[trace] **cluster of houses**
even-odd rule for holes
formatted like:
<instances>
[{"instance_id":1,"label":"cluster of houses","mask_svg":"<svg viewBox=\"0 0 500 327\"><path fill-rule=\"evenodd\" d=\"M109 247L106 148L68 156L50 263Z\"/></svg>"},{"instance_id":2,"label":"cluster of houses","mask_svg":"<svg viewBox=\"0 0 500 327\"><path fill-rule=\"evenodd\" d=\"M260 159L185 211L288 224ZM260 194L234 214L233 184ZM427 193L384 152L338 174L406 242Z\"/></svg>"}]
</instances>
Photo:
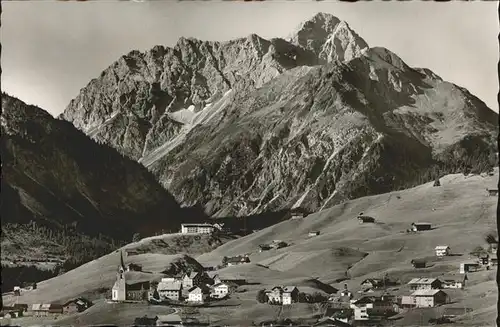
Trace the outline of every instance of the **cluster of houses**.
<instances>
[{"instance_id":1,"label":"cluster of houses","mask_svg":"<svg viewBox=\"0 0 500 327\"><path fill-rule=\"evenodd\" d=\"M117 276L111 292L111 299L118 302L129 301L150 301L159 302L170 301L179 302L184 301L190 303L204 303L211 299L222 299L227 297L231 291L233 282L238 283L238 279L234 281L229 279L222 280L217 275L212 278L205 272L198 272L194 271L175 276L162 278L159 282L128 280L126 272L130 270L131 264L125 266L123 262L123 255L120 256L121 263L118 268ZM249 262L248 257L232 257L226 259L224 264L229 265L241 264Z\"/></svg>"},{"instance_id":2,"label":"cluster of houses","mask_svg":"<svg viewBox=\"0 0 500 327\"><path fill-rule=\"evenodd\" d=\"M63 304L57 303L39 303L30 305L26 304L15 304L12 306L3 306L0 315L0 317L7 318L16 318L24 316L28 314L35 317L40 317L57 315L68 314L72 314L85 311L94 304L86 298L75 298Z\"/></svg>"},{"instance_id":3,"label":"cluster of houses","mask_svg":"<svg viewBox=\"0 0 500 327\"><path fill-rule=\"evenodd\" d=\"M275 304L288 305L298 302L299 298L299 289L295 286L276 286L269 290L263 290L266 297L267 302L271 304Z\"/></svg>"}]
</instances>

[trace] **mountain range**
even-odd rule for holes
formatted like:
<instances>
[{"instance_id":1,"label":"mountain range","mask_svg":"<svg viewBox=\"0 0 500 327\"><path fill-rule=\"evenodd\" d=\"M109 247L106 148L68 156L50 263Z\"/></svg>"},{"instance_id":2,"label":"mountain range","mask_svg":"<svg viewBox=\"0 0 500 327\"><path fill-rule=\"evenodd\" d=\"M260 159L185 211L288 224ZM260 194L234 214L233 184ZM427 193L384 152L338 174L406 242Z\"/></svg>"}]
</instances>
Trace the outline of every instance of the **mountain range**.
<instances>
[{"instance_id":1,"label":"mountain range","mask_svg":"<svg viewBox=\"0 0 500 327\"><path fill-rule=\"evenodd\" d=\"M60 116L97 141L111 146L127 157L146 166L182 206L201 206L206 214L216 217L249 215L298 207L314 211L330 207L348 199L413 186L445 174L470 169L488 170L495 161L498 115L464 88L445 81L429 69L411 67L395 54L383 47L371 47L345 22L330 14L320 13L301 24L286 38L264 39L255 34L225 42L202 41L192 38L180 38L174 47L156 46L145 52L133 51L121 57L85 86Z\"/></svg>"}]
</instances>

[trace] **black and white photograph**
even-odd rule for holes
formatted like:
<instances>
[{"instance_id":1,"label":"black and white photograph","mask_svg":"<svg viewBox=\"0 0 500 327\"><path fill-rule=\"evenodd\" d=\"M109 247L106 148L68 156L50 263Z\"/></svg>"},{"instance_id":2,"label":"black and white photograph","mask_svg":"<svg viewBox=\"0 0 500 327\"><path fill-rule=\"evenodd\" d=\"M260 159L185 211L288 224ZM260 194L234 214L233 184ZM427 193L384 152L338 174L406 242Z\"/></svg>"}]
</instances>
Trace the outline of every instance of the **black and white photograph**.
<instances>
[{"instance_id":1,"label":"black and white photograph","mask_svg":"<svg viewBox=\"0 0 500 327\"><path fill-rule=\"evenodd\" d=\"M197 0L186 1L164 0L1 0L1 93L1 326L218 326L317 326L350 327L429 326L498 327L497 251L499 239L497 219L499 176L499 1L429 1Z\"/></svg>"}]
</instances>

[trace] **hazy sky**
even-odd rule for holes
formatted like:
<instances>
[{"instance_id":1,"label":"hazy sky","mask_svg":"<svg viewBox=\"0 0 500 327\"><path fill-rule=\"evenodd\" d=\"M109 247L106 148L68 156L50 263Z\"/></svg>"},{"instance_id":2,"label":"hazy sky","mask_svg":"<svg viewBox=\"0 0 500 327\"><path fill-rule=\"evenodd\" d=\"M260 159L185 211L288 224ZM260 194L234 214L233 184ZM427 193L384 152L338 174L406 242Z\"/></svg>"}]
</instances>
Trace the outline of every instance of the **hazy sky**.
<instances>
[{"instance_id":1,"label":"hazy sky","mask_svg":"<svg viewBox=\"0 0 500 327\"><path fill-rule=\"evenodd\" d=\"M133 49L146 50L158 44L173 46L180 36L195 37L204 40L227 40L255 33L265 38L286 36L301 22L321 11L331 13L345 21L372 46L383 46L398 54L409 66L429 68L446 80L465 87L498 112L497 94L498 88L497 66L499 53L497 38L499 31L496 1L453 2L441 3L415 1L403 2L387 2L375 1L354 3L301 1L231 2L203 1L184 1L122 2L101 0L96 2L17 1L2 2L3 10L1 32L2 89L28 103L37 105L54 114L59 114L87 83L118 58Z\"/></svg>"}]
</instances>

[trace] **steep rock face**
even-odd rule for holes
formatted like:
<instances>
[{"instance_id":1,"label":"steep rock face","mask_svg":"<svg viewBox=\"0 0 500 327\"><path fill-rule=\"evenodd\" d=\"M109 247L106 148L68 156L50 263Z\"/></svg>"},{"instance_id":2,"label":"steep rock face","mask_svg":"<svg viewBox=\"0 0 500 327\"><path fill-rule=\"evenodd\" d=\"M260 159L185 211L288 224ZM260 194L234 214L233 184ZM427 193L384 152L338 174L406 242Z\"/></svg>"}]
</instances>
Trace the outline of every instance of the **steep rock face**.
<instances>
[{"instance_id":1,"label":"steep rock face","mask_svg":"<svg viewBox=\"0 0 500 327\"><path fill-rule=\"evenodd\" d=\"M27 105L18 99L2 94L2 114L1 118L2 138L2 224L12 223L23 224L34 221L38 224L58 231L72 225L82 234L93 235L101 234L120 240L129 240L136 231L145 234L154 233L158 228L177 229L181 221L190 219L171 195L156 181L154 176L139 164L121 155L115 150L106 145L97 144L75 128L70 123L52 118L48 113L39 108Z\"/></svg>"},{"instance_id":2,"label":"steep rock face","mask_svg":"<svg viewBox=\"0 0 500 327\"><path fill-rule=\"evenodd\" d=\"M473 157L476 146L488 153L493 152L498 116L464 89L445 81L427 69L410 68L395 54L384 48L371 48L344 22L331 15L319 14L300 26L287 41L278 39L268 41L255 36L222 43L181 39L174 49L159 48L162 55L135 54L135 72L117 69L122 59L104 72L102 78L92 81L68 107L62 117L98 139L112 145L150 168L183 205L202 205L208 214L219 216L235 215L240 216L298 206L317 211L349 198L389 191L415 179L416 172ZM144 123L112 121L130 112ZM120 110L110 99L130 96L135 96ZM146 100L149 87L156 90L157 98ZM120 91L117 85L131 85L127 91ZM110 76L118 76L111 85L107 85ZM126 142L128 134L138 144ZM136 100L139 93L144 94L141 101ZM156 57L161 64L150 60Z\"/></svg>"},{"instance_id":3,"label":"steep rock face","mask_svg":"<svg viewBox=\"0 0 500 327\"><path fill-rule=\"evenodd\" d=\"M367 43L354 31L349 26L346 21L340 21L337 17L327 14L319 13L309 20L299 25L294 33L288 39L290 43L300 46L313 52L319 59L320 63L328 63L336 60L347 61L360 56L368 47Z\"/></svg>"}]
</instances>

